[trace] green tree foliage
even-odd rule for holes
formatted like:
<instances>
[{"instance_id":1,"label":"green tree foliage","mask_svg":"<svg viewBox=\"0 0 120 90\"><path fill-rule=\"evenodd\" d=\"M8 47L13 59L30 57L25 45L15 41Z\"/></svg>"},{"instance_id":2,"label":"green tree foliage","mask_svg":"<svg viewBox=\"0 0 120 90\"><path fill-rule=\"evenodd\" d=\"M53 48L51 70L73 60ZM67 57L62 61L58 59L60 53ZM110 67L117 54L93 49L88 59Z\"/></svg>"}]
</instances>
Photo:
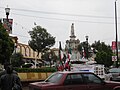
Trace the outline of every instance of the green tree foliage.
<instances>
[{"instance_id":1,"label":"green tree foliage","mask_svg":"<svg viewBox=\"0 0 120 90\"><path fill-rule=\"evenodd\" d=\"M20 67L23 63L24 65L23 56L21 53L14 53L11 57L11 64L15 67Z\"/></svg>"},{"instance_id":2,"label":"green tree foliage","mask_svg":"<svg viewBox=\"0 0 120 90\"><path fill-rule=\"evenodd\" d=\"M47 50L55 44L55 37L54 37L49 33L48 33L46 29L41 27L42 26L37 26L33 28L33 31L29 31L30 37L31 35L31 40L29 41L29 45L34 51L38 52L37 57L41 51L42 52L43 52Z\"/></svg>"},{"instance_id":3,"label":"green tree foliage","mask_svg":"<svg viewBox=\"0 0 120 90\"><path fill-rule=\"evenodd\" d=\"M42 59L45 61L49 62L50 66L52 65L50 64L54 64L57 60L57 56L56 56L54 51L50 50L50 52L43 53L45 54L43 56L42 54Z\"/></svg>"},{"instance_id":4,"label":"green tree foliage","mask_svg":"<svg viewBox=\"0 0 120 90\"><path fill-rule=\"evenodd\" d=\"M94 41L96 42L91 45L94 49L98 50L97 51L96 58L95 59L97 63L102 64L103 64L107 67L111 66L113 64L112 59L112 55L113 55L111 47L108 45L107 45L103 42L97 41L99 42Z\"/></svg>"},{"instance_id":5,"label":"green tree foliage","mask_svg":"<svg viewBox=\"0 0 120 90\"><path fill-rule=\"evenodd\" d=\"M86 58L87 54L89 58L91 53L89 52L91 49L90 45L89 44L88 42L88 46L86 42L81 42L78 46L78 50L83 57L83 48L85 53L86 53L85 59ZM88 54L87 52L88 49Z\"/></svg>"},{"instance_id":6,"label":"green tree foliage","mask_svg":"<svg viewBox=\"0 0 120 90\"><path fill-rule=\"evenodd\" d=\"M10 36L9 38L9 35L6 31L2 25L2 23L0 23L0 63L3 64L10 61L10 58L13 52L14 48L14 44L11 38Z\"/></svg>"}]
</instances>

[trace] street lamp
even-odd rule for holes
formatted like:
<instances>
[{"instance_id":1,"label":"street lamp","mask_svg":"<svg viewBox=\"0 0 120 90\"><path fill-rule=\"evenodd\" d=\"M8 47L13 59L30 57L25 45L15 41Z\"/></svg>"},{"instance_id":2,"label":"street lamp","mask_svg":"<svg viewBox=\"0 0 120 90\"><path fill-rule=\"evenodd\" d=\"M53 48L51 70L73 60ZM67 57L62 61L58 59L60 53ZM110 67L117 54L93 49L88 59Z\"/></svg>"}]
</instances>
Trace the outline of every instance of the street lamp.
<instances>
[{"instance_id":1,"label":"street lamp","mask_svg":"<svg viewBox=\"0 0 120 90\"><path fill-rule=\"evenodd\" d=\"M10 12L10 8L6 7L8 8L5 8L6 16L7 21L8 19L8 17Z\"/></svg>"},{"instance_id":2,"label":"street lamp","mask_svg":"<svg viewBox=\"0 0 120 90\"><path fill-rule=\"evenodd\" d=\"M5 26L6 24L5 28L7 32L8 30L9 34L11 30L10 31L10 26L12 25L10 25L8 17L10 12L10 8L6 7L8 8L5 8L6 15L6 19L4 21Z\"/></svg>"},{"instance_id":3,"label":"street lamp","mask_svg":"<svg viewBox=\"0 0 120 90\"><path fill-rule=\"evenodd\" d=\"M49 54L49 58L50 66L51 68L51 60L52 56L50 52Z\"/></svg>"},{"instance_id":4,"label":"street lamp","mask_svg":"<svg viewBox=\"0 0 120 90\"><path fill-rule=\"evenodd\" d=\"M116 67L118 67L118 41L117 28L117 14L116 1L118 0L115 0L115 23L116 35L116 57L117 55Z\"/></svg>"},{"instance_id":5,"label":"street lamp","mask_svg":"<svg viewBox=\"0 0 120 90\"><path fill-rule=\"evenodd\" d=\"M10 10L11 9L7 7L6 9L5 7L6 17L6 22L8 23L9 22L8 19L9 14ZM8 62L5 58L5 64L9 63ZM10 61L9 62L10 64Z\"/></svg>"},{"instance_id":6,"label":"street lamp","mask_svg":"<svg viewBox=\"0 0 120 90\"><path fill-rule=\"evenodd\" d=\"M87 49L86 50L86 57L88 60L88 36L85 36L86 38Z\"/></svg>"}]
</instances>

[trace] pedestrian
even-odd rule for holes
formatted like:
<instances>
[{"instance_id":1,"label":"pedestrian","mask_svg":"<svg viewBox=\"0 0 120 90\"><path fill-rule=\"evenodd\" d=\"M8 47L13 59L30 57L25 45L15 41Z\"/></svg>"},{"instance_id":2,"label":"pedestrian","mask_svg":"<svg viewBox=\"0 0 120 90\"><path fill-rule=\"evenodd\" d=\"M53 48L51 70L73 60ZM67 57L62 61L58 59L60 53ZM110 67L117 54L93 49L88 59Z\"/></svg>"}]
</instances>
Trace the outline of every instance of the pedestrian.
<instances>
[{"instance_id":1,"label":"pedestrian","mask_svg":"<svg viewBox=\"0 0 120 90\"><path fill-rule=\"evenodd\" d=\"M11 65L10 63L5 63L4 66L4 70L0 72L0 77L3 75L7 73L6 70L7 67ZM13 73L17 75L18 75L16 71L14 70L13 69Z\"/></svg>"},{"instance_id":2,"label":"pedestrian","mask_svg":"<svg viewBox=\"0 0 120 90\"><path fill-rule=\"evenodd\" d=\"M13 69L12 65L8 65L10 66L7 66L6 70L6 74L2 75L0 78L0 86L1 90L22 90L22 85L19 77L17 77L19 76L13 73ZM13 89L14 85L17 85L15 87L19 89Z\"/></svg>"}]
</instances>

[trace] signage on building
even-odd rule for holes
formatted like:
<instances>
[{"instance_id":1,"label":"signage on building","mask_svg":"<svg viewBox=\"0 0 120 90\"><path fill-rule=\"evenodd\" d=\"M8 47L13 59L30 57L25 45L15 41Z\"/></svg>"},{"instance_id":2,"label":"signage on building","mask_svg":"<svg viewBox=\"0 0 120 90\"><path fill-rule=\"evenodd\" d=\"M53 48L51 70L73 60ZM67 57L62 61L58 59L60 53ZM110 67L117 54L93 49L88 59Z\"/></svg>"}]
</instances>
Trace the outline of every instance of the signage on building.
<instances>
[{"instance_id":1,"label":"signage on building","mask_svg":"<svg viewBox=\"0 0 120 90\"><path fill-rule=\"evenodd\" d=\"M117 56L112 56L112 61L117 61Z\"/></svg>"},{"instance_id":2,"label":"signage on building","mask_svg":"<svg viewBox=\"0 0 120 90\"><path fill-rule=\"evenodd\" d=\"M112 41L112 50L115 51L116 51L116 41ZM117 45L118 45L118 50L120 53L120 40Z\"/></svg>"},{"instance_id":3,"label":"signage on building","mask_svg":"<svg viewBox=\"0 0 120 90\"><path fill-rule=\"evenodd\" d=\"M116 42L114 41L112 41L112 50L116 50Z\"/></svg>"},{"instance_id":4,"label":"signage on building","mask_svg":"<svg viewBox=\"0 0 120 90\"><path fill-rule=\"evenodd\" d=\"M5 29L6 29L9 34L12 34L12 29L13 19L9 19L3 18L3 25Z\"/></svg>"}]
</instances>

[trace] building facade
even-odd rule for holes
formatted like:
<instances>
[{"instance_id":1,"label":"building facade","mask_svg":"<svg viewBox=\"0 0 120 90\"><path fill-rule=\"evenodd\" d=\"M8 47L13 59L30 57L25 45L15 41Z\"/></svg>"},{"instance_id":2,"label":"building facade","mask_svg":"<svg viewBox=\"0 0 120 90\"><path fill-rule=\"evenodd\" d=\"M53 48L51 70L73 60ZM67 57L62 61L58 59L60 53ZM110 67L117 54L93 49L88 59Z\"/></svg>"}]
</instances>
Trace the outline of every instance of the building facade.
<instances>
[{"instance_id":1,"label":"building facade","mask_svg":"<svg viewBox=\"0 0 120 90\"><path fill-rule=\"evenodd\" d=\"M17 36L13 36L12 34L9 34L10 37L12 37L12 39L15 44L14 52L12 53L21 53L23 56L25 62L32 62L30 61L34 62L36 60L39 62L41 59L41 54L39 54L38 58L37 56L37 52L33 51L33 50L29 45L20 43L19 44Z\"/></svg>"}]
</instances>

